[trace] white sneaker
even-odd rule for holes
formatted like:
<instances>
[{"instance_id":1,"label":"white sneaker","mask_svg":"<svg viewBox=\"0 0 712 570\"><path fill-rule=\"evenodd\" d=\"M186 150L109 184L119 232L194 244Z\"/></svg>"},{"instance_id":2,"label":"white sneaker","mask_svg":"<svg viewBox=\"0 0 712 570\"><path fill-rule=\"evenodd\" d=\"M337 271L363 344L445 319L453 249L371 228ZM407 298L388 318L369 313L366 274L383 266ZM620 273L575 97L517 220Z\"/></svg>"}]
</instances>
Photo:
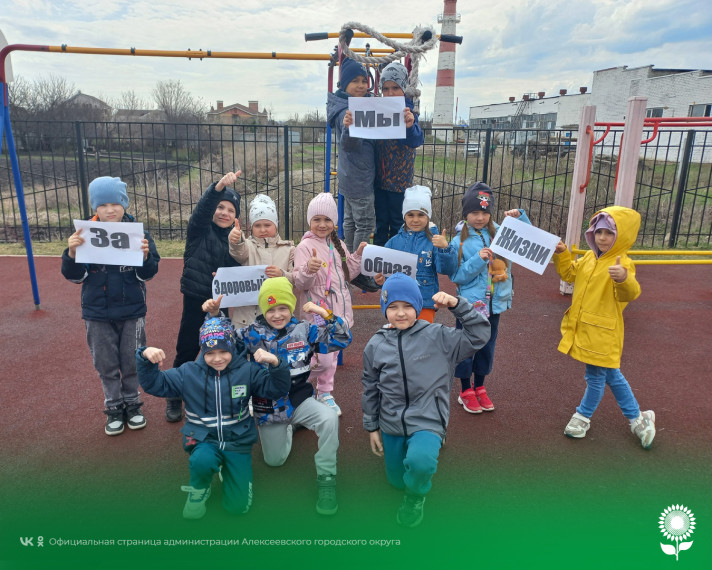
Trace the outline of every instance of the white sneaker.
<instances>
[{"instance_id":1,"label":"white sneaker","mask_svg":"<svg viewBox=\"0 0 712 570\"><path fill-rule=\"evenodd\" d=\"M183 517L187 519L201 519L206 513L206 508L205 504L211 493L211 488L209 487L205 489L196 489L191 486L182 486L181 490L188 493L188 497L183 512Z\"/></svg>"},{"instance_id":2,"label":"white sneaker","mask_svg":"<svg viewBox=\"0 0 712 570\"><path fill-rule=\"evenodd\" d=\"M318 395L316 399L320 402L334 410L340 417L342 414L340 407L336 403L331 393L323 393Z\"/></svg>"},{"instance_id":3,"label":"white sneaker","mask_svg":"<svg viewBox=\"0 0 712 570\"><path fill-rule=\"evenodd\" d=\"M641 413L639 417L631 423L631 432L640 439L642 447L648 449L652 446L653 440L656 434L655 421L655 414L653 410L649 410Z\"/></svg>"},{"instance_id":4,"label":"white sneaker","mask_svg":"<svg viewBox=\"0 0 712 570\"><path fill-rule=\"evenodd\" d=\"M576 412L572 417L565 428L564 434L569 437L576 438L584 438L590 426L590 419Z\"/></svg>"}]
</instances>

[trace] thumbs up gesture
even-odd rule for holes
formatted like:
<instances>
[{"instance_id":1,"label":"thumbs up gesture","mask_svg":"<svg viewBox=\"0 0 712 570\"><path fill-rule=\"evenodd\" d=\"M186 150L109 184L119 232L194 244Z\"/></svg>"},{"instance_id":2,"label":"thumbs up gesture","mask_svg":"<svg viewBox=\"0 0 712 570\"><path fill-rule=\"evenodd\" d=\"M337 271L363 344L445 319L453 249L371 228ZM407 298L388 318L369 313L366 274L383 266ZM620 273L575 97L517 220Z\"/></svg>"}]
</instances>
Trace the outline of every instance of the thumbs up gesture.
<instances>
[{"instance_id":1,"label":"thumbs up gesture","mask_svg":"<svg viewBox=\"0 0 712 570\"><path fill-rule=\"evenodd\" d=\"M621 265L621 256L617 256L615 264L609 267L608 271L610 276L615 282L620 283L624 282L627 277L627 269Z\"/></svg>"},{"instance_id":2,"label":"thumbs up gesture","mask_svg":"<svg viewBox=\"0 0 712 570\"><path fill-rule=\"evenodd\" d=\"M442 249L446 249L449 244L446 234L445 235L444 231L442 235L437 234L432 236L432 242L435 247Z\"/></svg>"},{"instance_id":3,"label":"thumbs up gesture","mask_svg":"<svg viewBox=\"0 0 712 570\"><path fill-rule=\"evenodd\" d=\"M325 264L322 260L318 258L317 254L316 249L312 249L312 257L308 260L307 265L307 269L308 273L313 274L319 271L319 269Z\"/></svg>"}]
</instances>

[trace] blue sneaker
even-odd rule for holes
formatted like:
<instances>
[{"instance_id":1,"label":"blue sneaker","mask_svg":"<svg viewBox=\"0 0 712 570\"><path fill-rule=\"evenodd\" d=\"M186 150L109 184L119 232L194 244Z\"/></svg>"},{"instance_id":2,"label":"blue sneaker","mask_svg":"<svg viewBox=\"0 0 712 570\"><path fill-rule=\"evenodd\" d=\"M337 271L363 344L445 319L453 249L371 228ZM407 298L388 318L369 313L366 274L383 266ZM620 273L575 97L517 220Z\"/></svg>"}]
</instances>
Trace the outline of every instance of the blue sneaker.
<instances>
[{"instance_id":1,"label":"blue sneaker","mask_svg":"<svg viewBox=\"0 0 712 570\"><path fill-rule=\"evenodd\" d=\"M187 519L201 519L206 513L206 508L205 504L211 493L211 488L209 487L205 489L196 489L191 486L182 486L181 490L188 493L188 497L183 512L183 517Z\"/></svg>"},{"instance_id":2,"label":"blue sneaker","mask_svg":"<svg viewBox=\"0 0 712 570\"><path fill-rule=\"evenodd\" d=\"M318 395L316 399L320 402L334 410L340 417L342 414L340 407L336 403L331 393L327 392L326 393L322 393Z\"/></svg>"}]
</instances>

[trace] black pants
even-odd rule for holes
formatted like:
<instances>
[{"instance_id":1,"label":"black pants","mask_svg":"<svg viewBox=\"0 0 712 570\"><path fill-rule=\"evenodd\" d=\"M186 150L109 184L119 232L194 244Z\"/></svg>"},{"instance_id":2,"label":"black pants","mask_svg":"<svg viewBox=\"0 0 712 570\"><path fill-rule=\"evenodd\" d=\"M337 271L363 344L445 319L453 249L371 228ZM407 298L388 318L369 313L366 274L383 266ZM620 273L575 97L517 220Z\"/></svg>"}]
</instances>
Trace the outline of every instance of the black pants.
<instances>
[{"instance_id":1,"label":"black pants","mask_svg":"<svg viewBox=\"0 0 712 570\"><path fill-rule=\"evenodd\" d=\"M176 346L176 355L173 363L173 367L178 367L184 363L195 360L200 350L199 339L199 331L205 319L205 313L202 309L202 305L206 299L190 296L183 294L183 309L179 331Z\"/></svg>"},{"instance_id":2,"label":"black pants","mask_svg":"<svg viewBox=\"0 0 712 570\"><path fill-rule=\"evenodd\" d=\"M404 198L404 192L393 192L377 189L376 188L374 202L376 218L376 227L373 242L374 245L384 246L387 241L398 233L404 222L403 220L402 209Z\"/></svg>"}]
</instances>

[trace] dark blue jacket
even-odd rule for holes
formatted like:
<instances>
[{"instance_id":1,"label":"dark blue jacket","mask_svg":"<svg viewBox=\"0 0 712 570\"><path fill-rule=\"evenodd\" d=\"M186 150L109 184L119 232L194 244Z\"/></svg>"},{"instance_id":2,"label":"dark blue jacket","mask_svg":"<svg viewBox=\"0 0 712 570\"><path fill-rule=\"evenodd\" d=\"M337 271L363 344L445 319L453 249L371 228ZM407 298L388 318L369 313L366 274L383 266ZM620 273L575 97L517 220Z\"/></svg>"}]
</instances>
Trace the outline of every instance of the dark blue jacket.
<instances>
[{"instance_id":1,"label":"dark blue jacket","mask_svg":"<svg viewBox=\"0 0 712 570\"><path fill-rule=\"evenodd\" d=\"M61 271L65 278L73 282L82 284L81 296L82 318L86 320L101 321L122 321L144 317L147 311L145 283L156 275L160 258L153 240L148 232L144 232L144 236L148 240L149 254L141 267L113 265L104 265L77 263L68 254L68 248L63 252ZM125 213L122 222L133 222L135 218Z\"/></svg>"}]
</instances>

